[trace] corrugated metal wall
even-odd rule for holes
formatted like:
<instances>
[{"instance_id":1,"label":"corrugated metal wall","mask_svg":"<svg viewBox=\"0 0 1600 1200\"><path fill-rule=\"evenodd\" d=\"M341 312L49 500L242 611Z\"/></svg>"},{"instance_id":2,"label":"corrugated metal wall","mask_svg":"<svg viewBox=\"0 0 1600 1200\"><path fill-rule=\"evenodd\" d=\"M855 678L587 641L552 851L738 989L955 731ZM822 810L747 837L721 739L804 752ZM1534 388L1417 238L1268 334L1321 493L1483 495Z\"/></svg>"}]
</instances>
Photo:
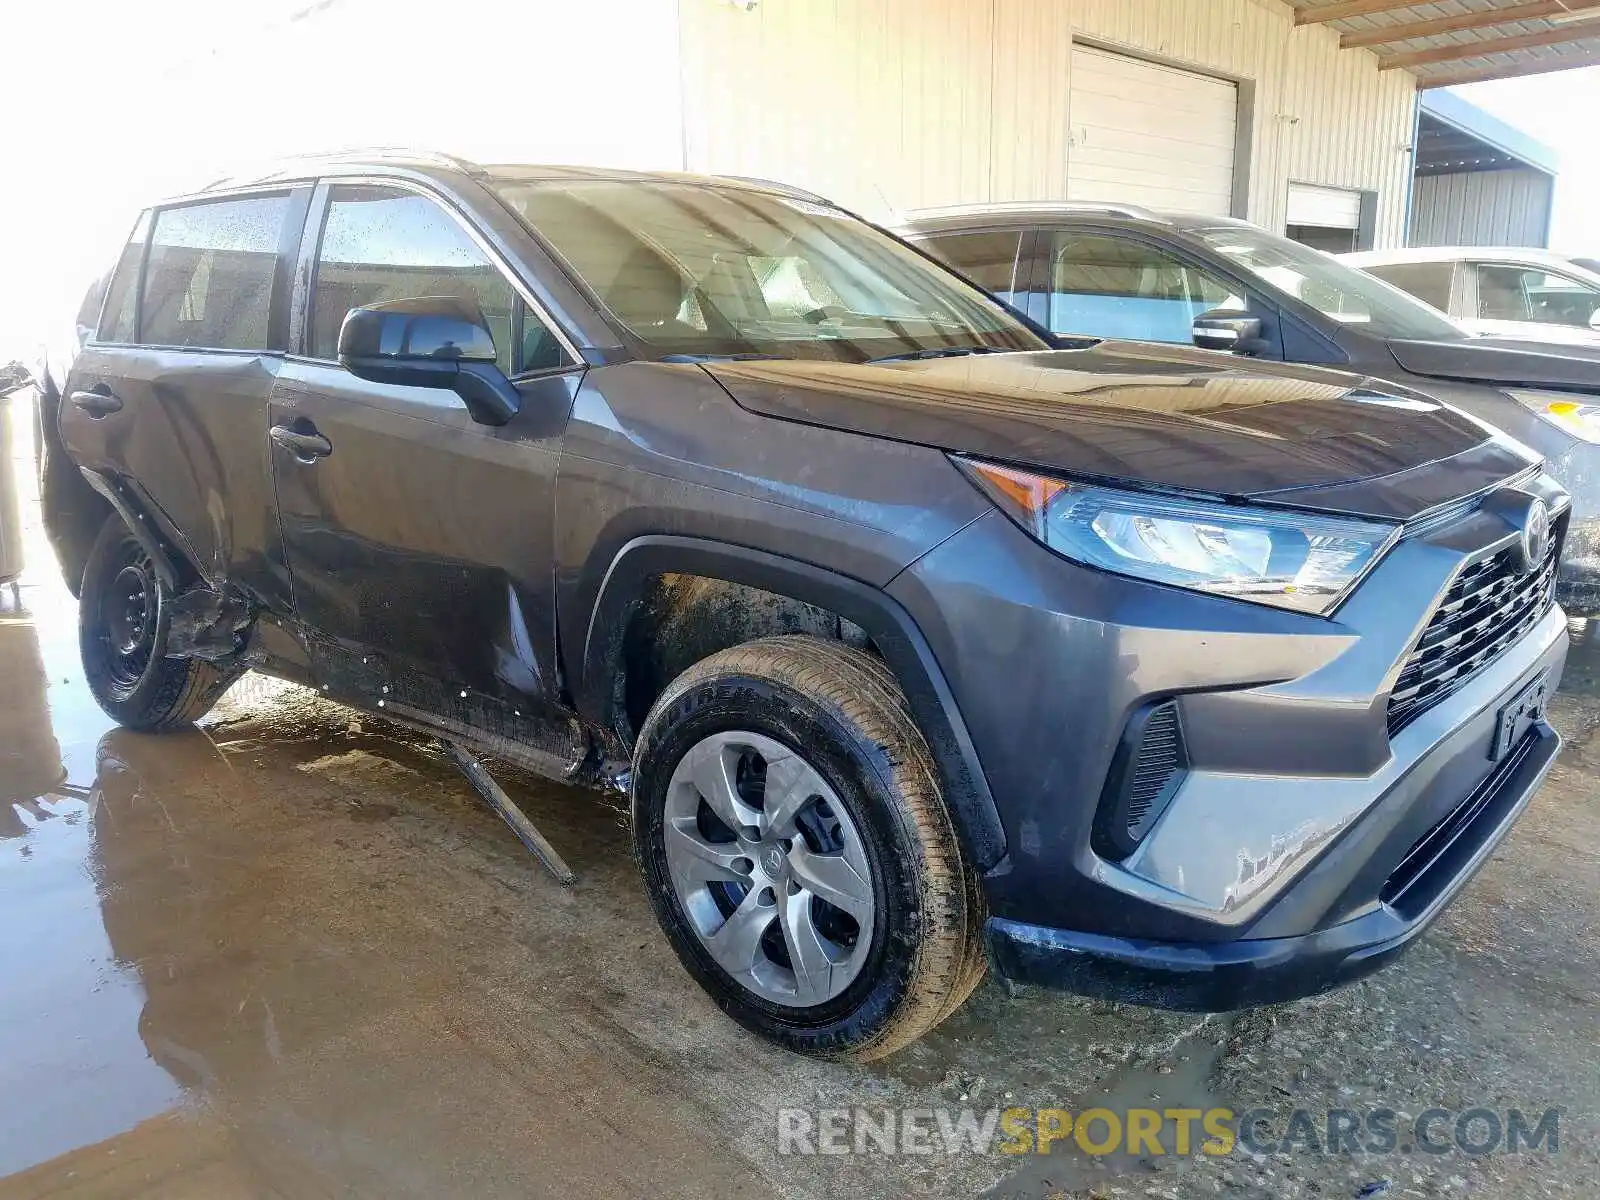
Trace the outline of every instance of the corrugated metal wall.
<instances>
[{"instance_id":1,"label":"corrugated metal wall","mask_svg":"<svg viewBox=\"0 0 1600 1200\"><path fill-rule=\"evenodd\" d=\"M1547 246L1554 179L1535 168L1419 176L1414 183L1410 244L1416 246Z\"/></svg>"},{"instance_id":2,"label":"corrugated metal wall","mask_svg":"<svg viewBox=\"0 0 1600 1200\"><path fill-rule=\"evenodd\" d=\"M875 216L934 204L1065 197L1070 123L1068 100L1073 38L1240 80L1250 103L1245 216L1280 231L1290 180L1379 191L1378 245L1396 244L1402 236L1415 85L1404 71L1379 72L1370 52L1338 50L1338 34L1321 26L1294 27L1291 8L1277 0L763 0L750 12L722 0L680 0L686 165L691 169L769 176L813 188Z\"/></svg>"}]
</instances>

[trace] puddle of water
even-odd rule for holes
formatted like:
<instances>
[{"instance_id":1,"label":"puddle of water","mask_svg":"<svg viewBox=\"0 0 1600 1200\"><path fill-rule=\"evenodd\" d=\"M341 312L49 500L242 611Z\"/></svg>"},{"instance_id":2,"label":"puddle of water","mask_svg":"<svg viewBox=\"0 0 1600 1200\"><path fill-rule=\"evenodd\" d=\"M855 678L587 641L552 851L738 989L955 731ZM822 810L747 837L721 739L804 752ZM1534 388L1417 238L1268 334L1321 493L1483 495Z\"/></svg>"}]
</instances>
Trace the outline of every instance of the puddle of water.
<instances>
[{"instance_id":1,"label":"puddle of water","mask_svg":"<svg viewBox=\"0 0 1600 1200\"><path fill-rule=\"evenodd\" d=\"M1115 1072L1096 1093L1077 1100L1071 1111L1073 1117L1092 1109L1104 1109L1123 1117L1133 1109L1208 1111L1228 1104L1212 1091L1230 1018L1219 1016L1196 1021L1196 1025L1146 1057ZM985 1195L996 1200L1042 1200L1095 1187L1122 1188L1121 1194L1140 1194L1139 1180L1155 1175L1159 1168L1154 1161L1122 1151L1093 1157L1081 1151L1070 1135L1052 1145L1050 1153L1032 1156ZM1164 1124L1160 1137L1163 1151L1171 1155L1177 1150L1173 1124ZM1190 1125L1191 1151L1207 1138L1198 1119ZM1104 1125L1093 1127L1093 1136L1105 1138L1107 1134ZM1164 1165L1171 1171L1176 1159Z\"/></svg>"},{"instance_id":2,"label":"puddle of water","mask_svg":"<svg viewBox=\"0 0 1600 1200\"><path fill-rule=\"evenodd\" d=\"M182 1103L181 1089L148 1055L138 1027L146 996L136 972L115 962L90 869L92 801L48 795L14 811L23 812L24 834L0 841L0 962L8 964L0 998L0 1104L6 1115L0 1126L0 1175L12 1173L123 1132L146 1118Z\"/></svg>"},{"instance_id":3,"label":"puddle of water","mask_svg":"<svg viewBox=\"0 0 1600 1200\"><path fill-rule=\"evenodd\" d=\"M93 702L79 672L74 603L58 574L38 517L31 456L14 463L23 501L25 570L18 606L8 589L0 589L0 898L0 1111L0 1175L10 1174L121 1132L182 1102L181 1088L148 1054L138 1027L146 996L136 972L116 962L102 917L92 834L97 808L96 745L112 723ZM24 456L31 451L29 406L11 404L17 448Z\"/></svg>"}]
</instances>

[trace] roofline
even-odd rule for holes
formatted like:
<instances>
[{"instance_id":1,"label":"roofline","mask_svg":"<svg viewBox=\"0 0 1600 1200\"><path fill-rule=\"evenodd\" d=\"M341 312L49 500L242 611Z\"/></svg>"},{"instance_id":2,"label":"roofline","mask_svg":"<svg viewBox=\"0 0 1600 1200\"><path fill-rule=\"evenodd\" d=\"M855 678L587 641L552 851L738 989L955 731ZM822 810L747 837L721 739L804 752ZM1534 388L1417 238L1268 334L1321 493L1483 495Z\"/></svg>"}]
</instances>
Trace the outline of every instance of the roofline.
<instances>
[{"instance_id":1,"label":"roofline","mask_svg":"<svg viewBox=\"0 0 1600 1200\"><path fill-rule=\"evenodd\" d=\"M985 215L1012 216L1097 213L1163 224L1173 224L1170 217L1140 205L1109 202L1079 201L1017 201L936 206L912 210L902 215L906 224Z\"/></svg>"},{"instance_id":2,"label":"roofline","mask_svg":"<svg viewBox=\"0 0 1600 1200\"><path fill-rule=\"evenodd\" d=\"M754 187L791 198L831 207L838 207L832 200L815 192L782 182L754 176L732 175L719 175L705 177L709 179L733 182Z\"/></svg>"},{"instance_id":3,"label":"roofline","mask_svg":"<svg viewBox=\"0 0 1600 1200\"><path fill-rule=\"evenodd\" d=\"M228 175L212 181L198 191L203 192L230 190L326 173L331 167L342 170L384 167L429 167L454 171L480 178L485 170L479 163L445 152L394 147L366 147L334 151L308 153L270 160L251 170Z\"/></svg>"},{"instance_id":4,"label":"roofline","mask_svg":"<svg viewBox=\"0 0 1600 1200\"><path fill-rule=\"evenodd\" d=\"M1553 176L1560 173L1560 157L1554 150L1447 89L1419 92L1420 110L1425 114L1533 168Z\"/></svg>"},{"instance_id":5,"label":"roofline","mask_svg":"<svg viewBox=\"0 0 1600 1200\"><path fill-rule=\"evenodd\" d=\"M517 169L549 173L552 180L564 173L587 174L596 179L652 180L710 185L721 184L744 190L758 191L836 208L837 203L817 193L779 181L748 176L641 170L632 168L548 163L482 163L444 152L394 147L371 147L297 155L265 162L253 168L215 179L196 190L162 198L157 205L279 185L288 185L324 176L355 174L390 174L416 176L438 171L462 175L480 182L490 179L496 171Z\"/></svg>"},{"instance_id":6,"label":"roofline","mask_svg":"<svg viewBox=\"0 0 1600 1200\"><path fill-rule=\"evenodd\" d=\"M1449 246L1397 247L1386 249L1349 252L1338 256L1347 259L1362 259L1400 261L1435 261L1482 258L1488 256L1510 259L1521 258L1531 261L1567 261L1569 257L1541 247L1453 245Z\"/></svg>"},{"instance_id":7,"label":"roofline","mask_svg":"<svg viewBox=\"0 0 1600 1200\"><path fill-rule=\"evenodd\" d=\"M1452 246L1448 247L1410 247L1346 253L1336 256L1355 267L1411 264L1416 263L1450 263L1492 260L1523 266L1552 268L1561 271L1575 271L1583 275L1600 279L1600 273L1574 261L1574 256L1538 247Z\"/></svg>"}]
</instances>

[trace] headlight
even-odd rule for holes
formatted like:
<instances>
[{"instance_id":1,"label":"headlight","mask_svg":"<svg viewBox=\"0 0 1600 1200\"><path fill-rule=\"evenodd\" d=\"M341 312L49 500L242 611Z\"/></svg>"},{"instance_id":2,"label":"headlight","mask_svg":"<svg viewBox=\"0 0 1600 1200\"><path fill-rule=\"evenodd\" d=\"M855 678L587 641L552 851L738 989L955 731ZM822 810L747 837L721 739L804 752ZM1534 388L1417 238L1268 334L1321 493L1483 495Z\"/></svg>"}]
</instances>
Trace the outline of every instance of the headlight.
<instances>
[{"instance_id":1,"label":"headlight","mask_svg":"<svg viewBox=\"0 0 1600 1200\"><path fill-rule=\"evenodd\" d=\"M1544 420L1588 443L1600 443L1600 404L1582 401L1568 393L1549 391L1506 389L1506 393Z\"/></svg>"},{"instance_id":2,"label":"headlight","mask_svg":"<svg viewBox=\"0 0 1600 1200\"><path fill-rule=\"evenodd\" d=\"M1400 532L1394 525L1264 509L1233 507L1069 482L974 459L957 458L958 465L1015 520L1049 548L1075 561L1116 573L1315 614L1328 613Z\"/></svg>"}]
</instances>

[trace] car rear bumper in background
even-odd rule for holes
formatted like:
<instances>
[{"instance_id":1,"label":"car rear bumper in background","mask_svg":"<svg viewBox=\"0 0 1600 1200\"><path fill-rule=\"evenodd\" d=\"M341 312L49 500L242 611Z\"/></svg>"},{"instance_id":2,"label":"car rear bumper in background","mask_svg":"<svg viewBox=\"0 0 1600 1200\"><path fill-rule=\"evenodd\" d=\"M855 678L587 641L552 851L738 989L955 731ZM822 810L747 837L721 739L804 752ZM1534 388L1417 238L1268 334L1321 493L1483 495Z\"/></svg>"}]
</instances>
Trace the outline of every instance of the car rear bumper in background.
<instances>
[{"instance_id":1,"label":"car rear bumper in background","mask_svg":"<svg viewBox=\"0 0 1600 1200\"><path fill-rule=\"evenodd\" d=\"M1073 932L991 917L986 930L990 958L997 972L1010 980L1056 987L1088 996L1189 1011L1224 1011L1303 998L1361 978L1399 954L1441 913L1502 840L1543 780L1558 753L1560 736L1541 720L1481 784L1414 843L1365 912L1298 937L1246 938L1228 942L1172 942Z\"/></svg>"}]
</instances>

